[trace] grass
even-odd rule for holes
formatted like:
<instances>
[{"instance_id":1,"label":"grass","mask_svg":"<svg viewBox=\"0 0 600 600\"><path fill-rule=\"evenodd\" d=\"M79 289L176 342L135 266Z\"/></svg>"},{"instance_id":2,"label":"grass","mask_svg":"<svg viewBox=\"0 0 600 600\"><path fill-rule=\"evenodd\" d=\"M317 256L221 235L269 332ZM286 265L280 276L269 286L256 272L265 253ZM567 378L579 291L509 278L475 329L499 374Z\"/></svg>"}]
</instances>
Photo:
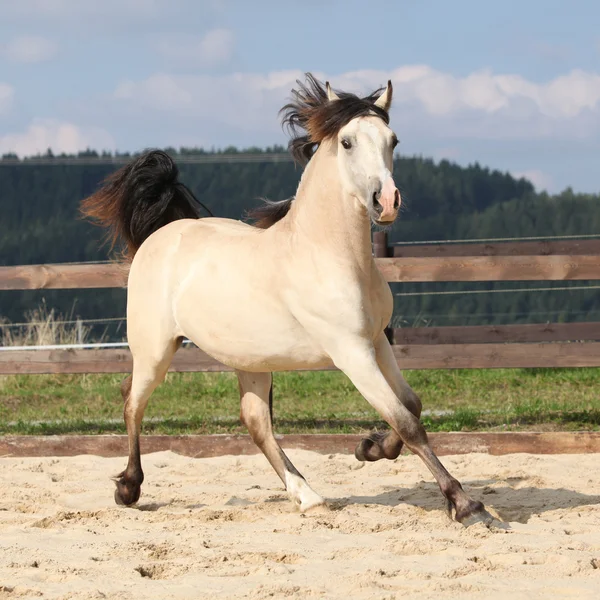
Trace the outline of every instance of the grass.
<instances>
[{"instance_id":1,"label":"grass","mask_svg":"<svg viewBox=\"0 0 600 600\"><path fill-rule=\"evenodd\" d=\"M576 369L433 370L405 372L407 380L421 397L425 410L422 419L428 431L517 430L522 429L549 430L600 429L600 368ZM0 434L125 433L119 389L122 375L17 375L0 377ZM343 433L362 432L385 425L343 374L336 372L289 372L275 375L275 427L279 433L304 432ZM156 390L150 400L144 423L145 433L225 433L246 432L239 422L239 401L237 379L230 373L168 374L167 381ZM66 321L43 304L27 316L27 324L18 328L0 328L0 345L62 344L83 341L89 334L89 329L74 324L71 314Z\"/></svg>"},{"instance_id":2,"label":"grass","mask_svg":"<svg viewBox=\"0 0 600 600\"><path fill-rule=\"evenodd\" d=\"M405 373L406 378L421 397L425 411L423 421L429 431L518 430L553 430L600 429L600 369L503 369L499 370L415 371ZM17 375L0 377L0 434L124 433L119 385L123 375ZM303 432L342 433L362 432L385 425L342 374L335 372L295 372L275 374L274 409L276 430L281 433ZM235 376L228 373L188 373L170 375L151 397L144 423L145 433L225 433L246 432L239 422L239 398Z\"/></svg>"}]
</instances>

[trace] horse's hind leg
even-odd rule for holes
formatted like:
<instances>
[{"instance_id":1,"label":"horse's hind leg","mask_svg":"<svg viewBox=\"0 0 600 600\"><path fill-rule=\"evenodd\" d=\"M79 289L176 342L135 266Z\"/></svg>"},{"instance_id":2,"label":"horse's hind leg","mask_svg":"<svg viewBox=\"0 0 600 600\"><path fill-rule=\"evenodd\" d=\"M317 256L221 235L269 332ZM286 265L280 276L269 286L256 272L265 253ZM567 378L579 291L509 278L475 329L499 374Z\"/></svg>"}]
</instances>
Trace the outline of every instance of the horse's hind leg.
<instances>
[{"instance_id":1,"label":"horse's hind leg","mask_svg":"<svg viewBox=\"0 0 600 600\"><path fill-rule=\"evenodd\" d=\"M129 457L126 469L115 478L116 487L115 494L115 502L122 505L131 505L138 501L144 476L141 465L140 447L139 441L143 416L150 396L154 390L164 379L174 354L182 340L172 340L165 344L161 352L148 352L148 347L143 351L134 351L132 347L133 357L133 368L132 375L127 377L120 386L124 401L124 418L128 435L129 449Z\"/></svg>"},{"instance_id":2,"label":"horse's hind leg","mask_svg":"<svg viewBox=\"0 0 600 600\"><path fill-rule=\"evenodd\" d=\"M270 373L250 373L237 371L240 386L241 404L241 419L248 429L253 440L269 461L283 482L291 499L304 511L310 508L324 503L324 499L311 489L304 478L294 466L278 444L273 434L272 425L272 377Z\"/></svg>"}]
</instances>

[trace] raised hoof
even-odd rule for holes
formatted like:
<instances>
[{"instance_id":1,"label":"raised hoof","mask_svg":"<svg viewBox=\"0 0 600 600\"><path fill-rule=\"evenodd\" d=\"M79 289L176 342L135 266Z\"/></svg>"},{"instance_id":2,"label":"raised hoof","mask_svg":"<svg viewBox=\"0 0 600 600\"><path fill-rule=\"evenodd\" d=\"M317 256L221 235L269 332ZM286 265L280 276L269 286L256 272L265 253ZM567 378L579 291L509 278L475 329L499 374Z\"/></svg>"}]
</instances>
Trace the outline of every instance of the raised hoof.
<instances>
[{"instance_id":1,"label":"raised hoof","mask_svg":"<svg viewBox=\"0 0 600 600\"><path fill-rule=\"evenodd\" d=\"M402 446L386 449L384 442L388 432L374 432L367 437L361 440L355 449L355 455L356 459L362 462L366 461L371 462L377 461L385 458L394 459L399 456Z\"/></svg>"},{"instance_id":2,"label":"raised hoof","mask_svg":"<svg viewBox=\"0 0 600 600\"><path fill-rule=\"evenodd\" d=\"M141 492L141 486L126 482L122 479L118 480L115 480L116 488L114 495L114 498L117 505L126 506L130 506L136 503L139 499Z\"/></svg>"}]
</instances>

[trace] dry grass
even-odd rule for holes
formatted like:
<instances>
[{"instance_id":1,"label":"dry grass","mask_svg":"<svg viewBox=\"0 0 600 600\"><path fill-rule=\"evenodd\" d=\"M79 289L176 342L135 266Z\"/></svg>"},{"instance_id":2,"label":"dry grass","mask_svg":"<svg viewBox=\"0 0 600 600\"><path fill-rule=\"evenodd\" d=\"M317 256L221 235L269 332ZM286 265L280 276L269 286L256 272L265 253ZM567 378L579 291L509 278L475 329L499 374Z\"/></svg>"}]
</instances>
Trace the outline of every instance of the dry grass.
<instances>
[{"instance_id":1,"label":"dry grass","mask_svg":"<svg viewBox=\"0 0 600 600\"><path fill-rule=\"evenodd\" d=\"M26 321L21 325L14 326L0 327L0 346L28 346L85 343L91 330L80 322L73 322L72 315L66 318L59 314L55 313L54 309L48 309L44 303L42 305L26 314ZM2 319L0 325L12 325L10 321Z\"/></svg>"}]
</instances>

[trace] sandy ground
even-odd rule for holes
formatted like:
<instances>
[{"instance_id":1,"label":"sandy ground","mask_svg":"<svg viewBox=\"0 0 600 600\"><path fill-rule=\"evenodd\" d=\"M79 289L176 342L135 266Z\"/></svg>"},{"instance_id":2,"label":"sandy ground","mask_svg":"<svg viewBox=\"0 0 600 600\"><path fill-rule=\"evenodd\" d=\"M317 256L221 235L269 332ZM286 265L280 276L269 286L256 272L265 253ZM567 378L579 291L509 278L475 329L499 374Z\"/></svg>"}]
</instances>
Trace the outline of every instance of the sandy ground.
<instances>
[{"instance_id":1,"label":"sandy ground","mask_svg":"<svg viewBox=\"0 0 600 600\"><path fill-rule=\"evenodd\" d=\"M543 456L519 455L495 457L479 454L444 458L444 462L472 493L512 526L510 532L477 525L467 529L447 519L439 492L422 464L413 456L363 465L348 455L320 455L304 451L290 451L291 458L317 490L331 500L331 508L304 515L296 513L263 456L191 459L168 452L143 456L147 480L137 509L114 506L112 483L108 478L123 468L125 460L94 457L0 459L0 599L27 598L79 599L264 598L342 598L346 599L423 598L578 598L600 598L600 474L598 455Z\"/></svg>"}]
</instances>

